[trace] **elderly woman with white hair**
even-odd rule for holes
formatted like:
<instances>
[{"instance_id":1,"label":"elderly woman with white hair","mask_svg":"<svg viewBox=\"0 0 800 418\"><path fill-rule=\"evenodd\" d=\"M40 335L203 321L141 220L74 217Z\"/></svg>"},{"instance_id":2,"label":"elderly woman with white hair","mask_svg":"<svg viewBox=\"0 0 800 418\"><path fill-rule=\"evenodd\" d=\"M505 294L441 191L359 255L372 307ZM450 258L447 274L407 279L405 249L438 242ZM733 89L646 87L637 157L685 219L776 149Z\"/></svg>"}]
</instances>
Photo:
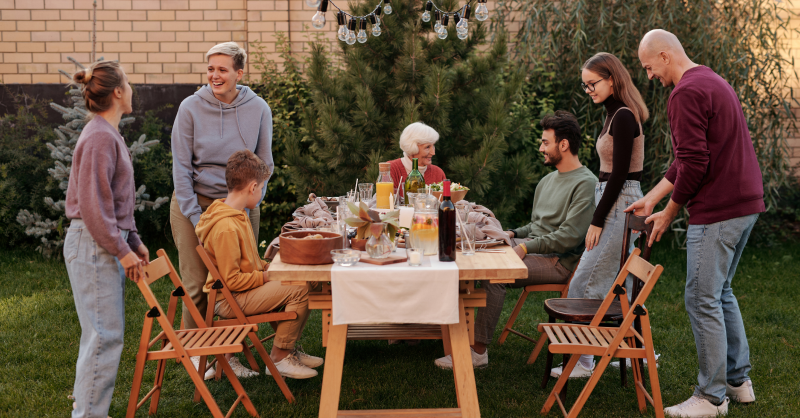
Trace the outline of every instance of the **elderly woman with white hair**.
<instances>
[{"instance_id":1,"label":"elderly woman with white hair","mask_svg":"<svg viewBox=\"0 0 800 418\"><path fill-rule=\"evenodd\" d=\"M399 145L403 151L404 157L390 161L391 165L391 175L395 188L399 185L401 178L406 180L412 169L412 158L418 158L418 169L423 176L426 184L437 183L446 179L444 171L439 167L432 164L432 159L435 154L435 144L439 138L439 134L432 127L420 122L416 122L407 126L403 131L400 137Z\"/></svg>"},{"instance_id":2,"label":"elderly woman with white hair","mask_svg":"<svg viewBox=\"0 0 800 418\"><path fill-rule=\"evenodd\" d=\"M207 53L207 84L181 102L172 131L173 177L175 189L170 206L171 229L178 252L180 271L185 290L203 314L207 308L207 296L203 291L208 272L195 249L199 242L195 229L200 217L215 199L225 198L227 194L225 173L228 159L235 152L246 149L253 152L266 163L270 173L274 170L271 148L273 127L271 110L267 103L246 86L236 84L242 79L247 57L246 51L233 41L214 45ZM248 212L254 235L257 242L260 216L258 208ZM183 322L185 328L198 328L184 305ZM255 374L232 360L231 365L238 375ZM262 197L267 188L265 180Z\"/></svg>"}]
</instances>

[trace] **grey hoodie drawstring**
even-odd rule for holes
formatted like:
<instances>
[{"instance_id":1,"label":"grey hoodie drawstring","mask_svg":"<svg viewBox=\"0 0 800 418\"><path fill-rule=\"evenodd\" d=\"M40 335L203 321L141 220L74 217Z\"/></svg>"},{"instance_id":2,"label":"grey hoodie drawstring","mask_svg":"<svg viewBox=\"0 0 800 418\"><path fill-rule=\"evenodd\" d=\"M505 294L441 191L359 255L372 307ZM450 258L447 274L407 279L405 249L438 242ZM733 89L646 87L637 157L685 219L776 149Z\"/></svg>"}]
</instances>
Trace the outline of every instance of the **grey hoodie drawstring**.
<instances>
[{"instance_id":1,"label":"grey hoodie drawstring","mask_svg":"<svg viewBox=\"0 0 800 418\"><path fill-rule=\"evenodd\" d=\"M218 100L218 103L220 111L220 140L224 139L223 138L223 112L221 104L221 101Z\"/></svg>"},{"instance_id":2,"label":"grey hoodie drawstring","mask_svg":"<svg viewBox=\"0 0 800 418\"><path fill-rule=\"evenodd\" d=\"M235 107L236 116L237 126L240 136L241 137L246 149L248 146L248 145L246 141L241 132L241 130L238 117L238 106Z\"/></svg>"}]
</instances>

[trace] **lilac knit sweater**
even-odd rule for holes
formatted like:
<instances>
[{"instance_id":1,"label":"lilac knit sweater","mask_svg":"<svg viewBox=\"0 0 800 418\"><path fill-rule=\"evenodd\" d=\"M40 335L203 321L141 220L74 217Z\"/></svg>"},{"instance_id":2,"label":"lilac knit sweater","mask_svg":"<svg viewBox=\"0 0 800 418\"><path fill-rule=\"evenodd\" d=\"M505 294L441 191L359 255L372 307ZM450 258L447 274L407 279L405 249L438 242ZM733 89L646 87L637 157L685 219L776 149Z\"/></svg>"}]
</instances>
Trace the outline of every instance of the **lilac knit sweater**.
<instances>
[{"instance_id":1,"label":"lilac knit sweater","mask_svg":"<svg viewBox=\"0 0 800 418\"><path fill-rule=\"evenodd\" d=\"M129 150L119 132L100 116L95 116L84 128L74 150L66 201L66 216L70 219L83 219L92 238L103 248L117 258L122 258L141 244L136 227L134 217L135 191L132 162ZM127 242L121 236L120 229L130 230Z\"/></svg>"}]
</instances>

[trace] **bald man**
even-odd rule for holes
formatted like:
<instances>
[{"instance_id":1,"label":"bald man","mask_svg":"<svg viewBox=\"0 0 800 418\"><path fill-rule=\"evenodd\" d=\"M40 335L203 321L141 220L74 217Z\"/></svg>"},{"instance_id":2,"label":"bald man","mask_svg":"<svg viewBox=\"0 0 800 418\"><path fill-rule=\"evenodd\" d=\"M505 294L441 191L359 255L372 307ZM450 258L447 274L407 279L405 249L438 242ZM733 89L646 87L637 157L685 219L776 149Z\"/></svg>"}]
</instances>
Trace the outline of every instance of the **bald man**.
<instances>
[{"instance_id":1,"label":"bald man","mask_svg":"<svg viewBox=\"0 0 800 418\"><path fill-rule=\"evenodd\" d=\"M643 37L638 50L639 58L650 79L658 79L664 87L675 86L668 100L668 113L675 159L661 182L643 198L625 210L648 216L647 222L655 225L649 244L659 240L684 204L689 212L689 226L687 230L687 272L685 303L695 339L699 365L698 383L692 397L683 403L664 409L667 416L684 417L713 417L727 414L729 398L742 403L753 402L755 398L749 375L750 368L749 348L739 306L730 286L740 257L759 214L765 211L762 177L741 105L733 88L710 68L691 62L676 36L664 30L652 30ZM672 197L662 212L652 213L655 206L670 192Z\"/></svg>"}]
</instances>

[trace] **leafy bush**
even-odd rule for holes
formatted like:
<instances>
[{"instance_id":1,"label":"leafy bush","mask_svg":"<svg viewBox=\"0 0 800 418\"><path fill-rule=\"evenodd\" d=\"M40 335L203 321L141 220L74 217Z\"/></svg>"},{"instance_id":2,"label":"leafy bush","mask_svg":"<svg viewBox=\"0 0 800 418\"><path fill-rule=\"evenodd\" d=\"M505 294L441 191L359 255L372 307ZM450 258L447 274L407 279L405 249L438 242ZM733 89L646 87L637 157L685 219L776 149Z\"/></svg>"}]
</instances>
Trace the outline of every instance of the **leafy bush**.
<instances>
[{"instance_id":1,"label":"leafy bush","mask_svg":"<svg viewBox=\"0 0 800 418\"><path fill-rule=\"evenodd\" d=\"M285 160L287 136L302 135L304 108L309 102L309 94L297 62L291 52L291 46L284 32L276 32L276 47L284 61L280 70L275 61L266 58L263 45L259 42L250 43L254 51L249 54L255 67L260 73L259 81L250 80L249 87L269 104L273 115L273 137L272 150L275 163L275 171L269 181L264 201L261 206L260 238L268 242L279 234L282 226L292 219L291 214L296 207L303 202L305 196L298 195L296 186L289 181L288 170Z\"/></svg>"},{"instance_id":2,"label":"leafy bush","mask_svg":"<svg viewBox=\"0 0 800 418\"><path fill-rule=\"evenodd\" d=\"M55 140L55 134L47 124L47 107L45 103L23 94L13 95L9 90L8 94L13 97L15 112L0 116L0 248L12 248L24 245L31 245L37 242L34 238L26 235L24 227L15 221L18 212L23 209L29 209L42 213L49 213L49 208L44 202L45 197L57 197L61 194L56 184L48 174L48 168L52 167L53 161L45 143Z\"/></svg>"},{"instance_id":3,"label":"leafy bush","mask_svg":"<svg viewBox=\"0 0 800 418\"><path fill-rule=\"evenodd\" d=\"M662 178L673 158L666 108L670 90L648 79L637 58L638 43L647 31L657 28L668 30L680 39L688 55L694 62L708 66L729 82L737 92L742 104L762 172L767 206L773 213L781 205L779 192L785 188L790 177L786 149L786 139L794 124L794 116L790 110L790 85L797 77L786 57L791 26L786 3L769 0L701 0L688 2L661 0L634 0L603 2L584 0L553 2L546 0L503 0L498 5L497 25L504 26L512 19L521 19L520 31L516 34L516 58L527 68L545 68L534 83L554 83L565 89L554 96L554 107L570 110L577 115L586 134L596 138L602 128L605 112L602 106L596 106L580 88L580 67L586 59L601 51L614 53L629 70L651 113L651 118L643 126L646 137L645 171L642 186L645 193ZM673 225L678 243L683 244L687 215L682 216Z\"/></svg>"}]
</instances>

